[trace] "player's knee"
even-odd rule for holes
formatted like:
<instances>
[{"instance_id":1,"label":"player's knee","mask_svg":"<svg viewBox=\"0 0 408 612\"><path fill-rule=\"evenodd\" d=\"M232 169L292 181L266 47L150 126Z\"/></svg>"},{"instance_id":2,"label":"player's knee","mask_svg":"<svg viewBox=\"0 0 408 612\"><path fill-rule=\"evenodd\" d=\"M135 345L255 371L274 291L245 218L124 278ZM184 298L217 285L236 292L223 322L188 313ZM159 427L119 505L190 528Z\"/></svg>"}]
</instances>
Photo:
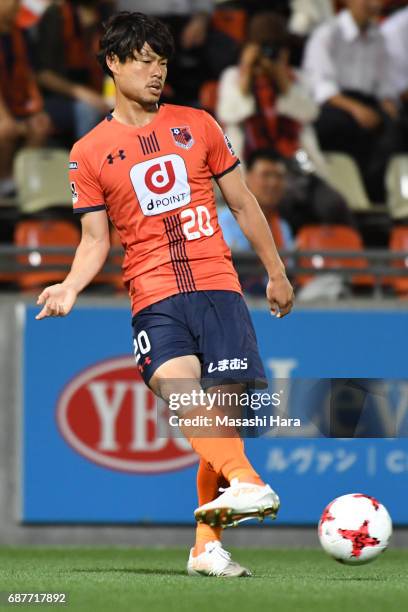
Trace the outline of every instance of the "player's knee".
<instances>
[{"instance_id":1,"label":"player's knee","mask_svg":"<svg viewBox=\"0 0 408 612\"><path fill-rule=\"evenodd\" d=\"M159 366L154 373L149 381L149 385L155 393L166 401L175 394L188 394L200 388L201 366L198 358L194 355L188 355L174 358L167 361Z\"/></svg>"}]
</instances>

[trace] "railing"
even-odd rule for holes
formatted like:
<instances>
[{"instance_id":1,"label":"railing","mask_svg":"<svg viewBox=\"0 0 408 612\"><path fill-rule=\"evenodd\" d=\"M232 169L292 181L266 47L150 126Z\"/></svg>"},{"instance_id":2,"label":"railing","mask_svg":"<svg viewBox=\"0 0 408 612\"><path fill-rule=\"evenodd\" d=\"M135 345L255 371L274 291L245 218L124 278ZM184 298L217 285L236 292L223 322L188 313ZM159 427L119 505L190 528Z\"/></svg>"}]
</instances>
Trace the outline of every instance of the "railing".
<instances>
[{"instance_id":1,"label":"railing","mask_svg":"<svg viewBox=\"0 0 408 612\"><path fill-rule=\"evenodd\" d=\"M289 276L294 279L304 276L313 276L330 273L339 275L347 282L359 275L372 276L374 289L380 290L386 279L395 278L408 278L408 251L402 251L395 252L383 249L372 249L363 251L335 250L326 251L318 250L296 251L281 250L280 254L286 263ZM75 249L70 247L18 247L2 244L0 248L0 274L15 275L18 280L18 274L52 271L68 272ZM235 251L233 255L234 262L241 277L260 275L266 274L262 265L254 253ZM111 249L106 263L102 272L109 274L120 273L120 262L124 253L120 246ZM49 261L49 256L58 258L62 256L67 259L66 263ZM304 259L312 261L310 266L304 266ZM347 259L347 265L343 264Z\"/></svg>"}]
</instances>

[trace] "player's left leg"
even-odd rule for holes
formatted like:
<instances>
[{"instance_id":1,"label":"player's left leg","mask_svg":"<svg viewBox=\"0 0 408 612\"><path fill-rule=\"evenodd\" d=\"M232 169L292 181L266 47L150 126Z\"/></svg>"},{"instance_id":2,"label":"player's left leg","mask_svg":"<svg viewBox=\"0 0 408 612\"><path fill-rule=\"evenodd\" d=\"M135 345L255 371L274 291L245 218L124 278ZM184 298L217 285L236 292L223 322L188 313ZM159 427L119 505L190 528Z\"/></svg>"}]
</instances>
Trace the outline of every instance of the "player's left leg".
<instances>
[{"instance_id":1,"label":"player's left leg","mask_svg":"<svg viewBox=\"0 0 408 612\"><path fill-rule=\"evenodd\" d=\"M203 459L200 459L196 480L197 486L197 495L199 507L200 506L214 500L219 494L219 488L228 484L222 474L217 474L209 463ZM196 539L193 554L196 556L204 551L207 543L221 540L222 527L218 526L214 526L203 523L198 523L196 530Z\"/></svg>"},{"instance_id":2,"label":"player's left leg","mask_svg":"<svg viewBox=\"0 0 408 612\"><path fill-rule=\"evenodd\" d=\"M196 537L195 546L191 549L187 567L188 573L192 575L216 575L226 577L233 577L250 576L252 572L231 559L230 554L222 548L221 541L222 527L199 522L196 528ZM220 495L220 488L227 487L229 483L221 474L217 474L208 462L201 458L197 474L197 494L199 507L212 501Z\"/></svg>"},{"instance_id":3,"label":"player's left leg","mask_svg":"<svg viewBox=\"0 0 408 612\"><path fill-rule=\"evenodd\" d=\"M191 549L187 566L187 570L190 575L197 576L206 576L210 575L228 577L251 576L250 571L235 562L231 560L230 554L222 548L221 541L221 537L222 527L208 525L204 523L198 523L196 530L196 540L194 548ZM216 473L210 465L201 458L197 474L197 485L198 501L200 505L207 503L215 499L219 493L219 488L225 486L229 485L223 476Z\"/></svg>"},{"instance_id":4,"label":"player's left leg","mask_svg":"<svg viewBox=\"0 0 408 612\"><path fill-rule=\"evenodd\" d=\"M230 457L239 455L233 462L248 471L252 468L244 453L242 443L237 431L229 438L219 438L216 434L212 425L204 429L204 438L196 434L194 427L179 425L182 431L201 458L197 481L199 502L205 504L215 499L220 486L229 483L222 470L222 466L229 463ZM217 520L205 521L200 519L197 529L197 536L196 545L190 552L187 568L189 575L230 577L251 576L250 571L233 561L229 553L222 548L220 540L221 530L220 525L216 525ZM149 381L149 385L158 396L168 401L172 393L182 393L191 397L193 393L201 390L199 378L200 365L196 355L178 357L170 360L159 366ZM197 408L189 405L180 416L187 416L191 418L197 414ZM213 414L218 413L221 417L224 412L214 407ZM206 406L199 406L198 413L205 411ZM252 470L255 478L257 474Z\"/></svg>"}]
</instances>

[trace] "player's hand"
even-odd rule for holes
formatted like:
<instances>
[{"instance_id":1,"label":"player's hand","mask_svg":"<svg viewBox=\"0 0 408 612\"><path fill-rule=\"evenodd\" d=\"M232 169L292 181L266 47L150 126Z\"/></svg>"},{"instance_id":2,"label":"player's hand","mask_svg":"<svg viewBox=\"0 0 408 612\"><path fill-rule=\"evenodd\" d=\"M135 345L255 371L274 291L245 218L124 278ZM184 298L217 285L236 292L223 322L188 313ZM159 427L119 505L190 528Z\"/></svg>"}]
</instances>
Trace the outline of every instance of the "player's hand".
<instances>
[{"instance_id":1,"label":"player's hand","mask_svg":"<svg viewBox=\"0 0 408 612\"><path fill-rule=\"evenodd\" d=\"M286 276L285 272L283 271L271 278L270 278L267 286L266 293L267 298L270 305L271 314L279 318L281 318L289 314L292 309L294 300L294 292L292 287Z\"/></svg>"},{"instance_id":2,"label":"player's hand","mask_svg":"<svg viewBox=\"0 0 408 612\"><path fill-rule=\"evenodd\" d=\"M62 284L58 284L47 287L40 295L37 300L37 304L44 306L40 312L36 317L36 320L40 320L49 317L66 316L72 309L77 297L77 293L72 287L66 287Z\"/></svg>"}]
</instances>

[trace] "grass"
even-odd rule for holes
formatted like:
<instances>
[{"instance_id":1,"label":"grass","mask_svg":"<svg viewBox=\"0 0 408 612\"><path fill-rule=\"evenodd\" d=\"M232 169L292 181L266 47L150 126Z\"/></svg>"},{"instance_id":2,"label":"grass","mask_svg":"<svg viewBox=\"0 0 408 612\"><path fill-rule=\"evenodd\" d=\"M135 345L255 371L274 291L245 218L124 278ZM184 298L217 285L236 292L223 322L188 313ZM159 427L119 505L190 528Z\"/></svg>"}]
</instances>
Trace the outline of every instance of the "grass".
<instances>
[{"instance_id":1,"label":"grass","mask_svg":"<svg viewBox=\"0 0 408 612\"><path fill-rule=\"evenodd\" d=\"M68 603L64 606L34 604L17 606L26 609L50 607L101 612L177 612L287 612L374 612L390 612L408 610L408 551L388 551L374 563L358 567L345 566L332 561L321 550L233 550L235 558L252 569L255 577L244 579L191 578L185 574L186 550L176 549L156 549L34 548L28 549L0 548L0 590L3 594L0 609L12 609L9 603L6 607L4 592L66 592Z\"/></svg>"}]
</instances>

